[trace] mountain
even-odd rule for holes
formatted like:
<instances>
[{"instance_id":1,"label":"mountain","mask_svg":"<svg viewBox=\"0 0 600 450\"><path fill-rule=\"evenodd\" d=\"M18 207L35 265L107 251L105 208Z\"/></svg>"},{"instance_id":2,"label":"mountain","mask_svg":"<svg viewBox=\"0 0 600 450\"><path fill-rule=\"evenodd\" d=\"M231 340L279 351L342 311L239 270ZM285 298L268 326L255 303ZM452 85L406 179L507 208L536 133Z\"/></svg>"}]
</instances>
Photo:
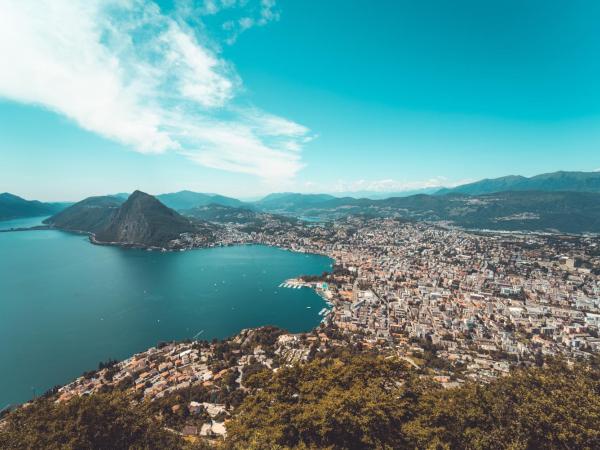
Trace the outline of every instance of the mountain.
<instances>
[{"instance_id":1,"label":"mountain","mask_svg":"<svg viewBox=\"0 0 600 450\"><path fill-rule=\"evenodd\" d=\"M194 233L199 229L189 220L163 204L156 198L140 191L134 191L129 197L111 217L107 225L95 233L95 238L97 242L125 244L158 247L163 247L166 243L179 238L182 233Z\"/></svg>"},{"instance_id":2,"label":"mountain","mask_svg":"<svg viewBox=\"0 0 600 450\"><path fill-rule=\"evenodd\" d=\"M560 172L548 173L530 177L516 176L512 175L493 179L487 179L451 188L446 188L438 190L436 194L441 195L451 193L458 193L472 195L476 195L506 191L563 191L586 192L595 192L600 193L600 172L572 172L558 171Z\"/></svg>"},{"instance_id":3,"label":"mountain","mask_svg":"<svg viewBox=\"0 0 600 450\"><path fill-rule=\"evenodd\" d=\"M262 210L274 212L284 211L289 212L302 209L337 199L338 198L328 194L311 194L289 193L273 193L254 203L255 206Z\"/></svg>"},{"instance_id":4,"label":"mountain","mask_svg":"<svg viewBox=\"0 0 600 450\"><path fill-rule=\"evenodd\" d=\"M307 203L297 202L284 203L280 205L279 213L295 216L307 216L334 219L351 215L359 215L377 217L395 217L421 221L444 222L471 229L523 230L536 231L548 230L574 233L589 232L600 233L600 193L582 192L506 191L492 194L472 195L453 193L442 195L428 195L422 194L406 197L396 197L380 200L345 198L324 198Z\"/></svg>"},{"instance_id":5,"label":"mountain","mask_svg":"<svg viewBox=\"0 0 600 450\"><path fill-rule=\"evenodd\" d=\"M127 200L130 195L130 193L122 192L121 193L111 194L110 196L119 198L123 200L123 201Z\"/></svg>"},{"instance_id":6,"label":"mountain","mask_svg":"<svg viewBox=\"0 0 600 450\"><path fill-rule=\"evenodd\" d=\"M449 221L461 227L481 229L556 231L577 233L586 232L600 232L600 193L576 192L511 191L473 196L450 194L443 196L420 196L403 199L390 199L382 202L378 208L385 206L398 211L407 211L409 216L416 219Z\"/></svg>"},{"instance_id":7,"label":"mountain","mask_svg":"<svg viewBox=\"0 0 600 450\"><path fill-rule=\"evenodd\" d=\"M437 192L442 188L439 187L431 187L427 188L415 189L399 191L370 191L366 190L360 191L354 191L336 192L336 197L350 197L358 199L364 198L376 200L379 199L385 199L393 197L406 197L421 194L433 194Z\"/></svg>"},{"instance_id":8,"label":"mountain","mask_svg":"<svg viewBox=\"0 0 600 450\"><path fill-rule=\"evenodd\" d=\"M185 190L180 192L157 195L157 197L162 203L168 207L179 211L186 210L197 207L212 204L234 207L243 207L245 203L237 199L216 194L199 193Z\"/></svg>"},{"instance_id":9,"label":"mountain","mask_svg":"<svg viewBox=\"0 0 600 450\"><path fill-rule=\"evenodd\" d=\"M8 193L2 193L0 196L0 220L7 220L26 217L46 216L54 214L68 206L68 203L45 203L34 200L26 200L18 196Z\"/></svg>"},{"instance_id":10,"label":"mountain","mask_svg":"<svg viewBox=\"0 0 600 450\"><path fill-rule=\"evenodd\" d=\"M87 198L69 207L44 221L48 225L65 230L95 233L108 226L114 216L125 200L114 196L97 196Z\"/></svg>"},{"instance_id":11,"label":"mountain","mask_svg":"<svg viewBox=\"0 0 600 450\"><path fill-rule=\"evenodd\" d=\"M179 214L166 206L154 197L140 191L134 191L125 202L120 198L115 196L91 197L79 202L45 221L49 225L64 230L85 232L93 234L93 240L98 243L106 243L145 247L159 247L164 248L171 247L172 241L179 238L182 233L189 233L203 241L212 240L212 226L200 220L193 221Z\"/></svg>"},{"instance_id":12,"label":"mountain","mask_svg":"<svg viewBox=\"0 0 600 450\"><path fill-rule=\"evenodd\" d=\"M186 216L211 222L224 223L247 223L255 220L260 213L254 211L246 208L240 208L216 204L208 204L210 205L201 206L181 211L182 214Z\"/></svg>"}]
</instances>

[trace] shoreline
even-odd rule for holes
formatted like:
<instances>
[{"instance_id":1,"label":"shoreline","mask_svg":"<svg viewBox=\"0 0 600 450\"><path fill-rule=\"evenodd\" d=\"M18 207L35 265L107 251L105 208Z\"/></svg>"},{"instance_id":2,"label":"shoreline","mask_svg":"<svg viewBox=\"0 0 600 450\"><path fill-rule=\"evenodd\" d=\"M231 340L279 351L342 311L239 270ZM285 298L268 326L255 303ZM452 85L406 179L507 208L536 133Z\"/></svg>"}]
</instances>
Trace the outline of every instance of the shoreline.
<instances>
[{"instance_id":1,"label":"shoreline","mask_svg":"<svg viewBox=\"0 0 600 450\"><path fill-rule=\"evenodd\" d=\"M220 341L226 340L239 335L245 329L258 329L266 326L273 325L281 328L292 334L306 333L310 333L321 325L322 318L316 315L320 308L327 306L320 301L325 300L316 289L311 290L319 296L319 300L313 299L308 303L302 300L299 304L302 309L313 302L319 305L317 308L314 303L312 313L306 313L312 317L306 327L300 328L294 331L288 331L290 324L286 325L270 320L264 320L258 321L255 325L250 327L241 327L236 330L231 330L232 332L217 338ZM323 267L317 267L311 272L304 272L300 266L287 276L291 275L296 271L296 277L309 273L319 274L323 270L329 270L335 259L321 253L306 252L259 242L241 242L222 245L216 245L208 247L196 247L191 250L215 249L219 247L250 247L254 246L283 251L289 251L298 254L303 253L308 256L325 256L328 260L322 260L318 265ZM146 345L136 348L134 352L128 352L120 357L119 360L126 359L137 353L146 351L157 343L152 341ZM81 371L76 376L64 378L64 381L59 383L62 386L69 384L75 379L79 378L90 366L81 366ZM77 235L87 235L91 237L90 233L83 232L76 230L63 230L56 228L47 228L51 230L64 232L70 234L74 237ZM191 337L182 336L180 337L171 336L167 336L163 339L173 342L184 342ZM16 408L31 401L31 397L16 403L11 403L11 408ZM284 278L275 277L273 281L273 288L276 289L279 283L284 281ZM122 247L126 249L132 249L143 250L143 248L137 248L119 245L107 245L105 246ZM90 241L88 242L96 245L105 245L104 243L98 244ZM89 243L81 242L81 246ZM199 339L191 339L195 341Z\"/></svg>"}]
</instances>

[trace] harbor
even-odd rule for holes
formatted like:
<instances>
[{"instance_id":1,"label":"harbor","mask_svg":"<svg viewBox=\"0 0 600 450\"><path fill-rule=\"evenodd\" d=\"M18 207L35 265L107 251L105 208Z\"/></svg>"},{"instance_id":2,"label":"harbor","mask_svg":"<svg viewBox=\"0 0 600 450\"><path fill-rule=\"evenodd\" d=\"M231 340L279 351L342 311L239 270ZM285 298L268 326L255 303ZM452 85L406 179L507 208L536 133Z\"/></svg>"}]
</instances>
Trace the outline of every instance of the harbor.
<instances>
[{"instance_id":1,"label":"harbor","mask_svg":"<svg viewBox=\"0 0 600 450\"><path fill-rule=\"evenodd\" d=\"M277 287L284 288L299 289L303 287L305 287L299 284L286 283L282 283Z\"/></svg>"},{"instance_id":2,"label":"harbor","mask_svg":"<svg viewBox=\"0 0 600 450\"><path fill-rule=\"evenodd\" d=\"M325 322L332 311L333 305L331 301L331 293L329 292L327 283L311 281L312 282L307 282L301 279L295 278L291 278L279 284L278 288L299 289L306 288L313 289L325 302L326 306L319 311L318 315L322 317L322 322Z\"/></svg>"}]
</instances>

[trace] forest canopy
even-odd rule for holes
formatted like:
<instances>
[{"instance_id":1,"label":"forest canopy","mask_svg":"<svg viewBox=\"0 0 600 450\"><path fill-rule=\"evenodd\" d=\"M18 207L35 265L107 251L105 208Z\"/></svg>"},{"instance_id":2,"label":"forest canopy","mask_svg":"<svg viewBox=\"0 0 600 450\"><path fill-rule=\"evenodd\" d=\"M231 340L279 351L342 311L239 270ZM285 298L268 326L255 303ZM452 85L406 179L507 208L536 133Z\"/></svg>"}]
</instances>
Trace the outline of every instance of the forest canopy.
<instances>
[{"instance_id":1,"label":"forest canopy","mask_svg":"<svg viewBox=\"0 0 600 450\"><path fill-rule=\"evenodd\" d=\"M510 375L482 385L470 382L459 388L443 389L428 377L409 368L401 360L362 353L357 355L342 354L272 371L260 369L248 377L249 393L227 423L227 439L212 444L226 449L307 448L355 449L371 448L523 449L557 448L600 449L600 371L597 366L580 364L570 365L560 360L547 362L545 366L515 369ZM75 398L63 404L43 398L11 413L0 422L0 448L7 449L126 449L191 448L191 444L171 430L154 408L144 402L133 403L126 393L115 392ZM199 441L194 448L205 447Z\"/></svg>"}]
</instances>

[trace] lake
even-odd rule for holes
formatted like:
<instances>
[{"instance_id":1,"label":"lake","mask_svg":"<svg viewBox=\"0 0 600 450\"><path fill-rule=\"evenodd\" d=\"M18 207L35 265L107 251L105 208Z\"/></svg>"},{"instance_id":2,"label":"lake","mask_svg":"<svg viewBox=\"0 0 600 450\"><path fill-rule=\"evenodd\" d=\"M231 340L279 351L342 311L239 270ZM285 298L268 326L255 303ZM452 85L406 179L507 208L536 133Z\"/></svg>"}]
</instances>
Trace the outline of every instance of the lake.
<instances>
[{"instance_id":1,"label":"lake","mask_svg":"<svg viewBox=\"0 0 600 450\"><path fill-rule=\"evenodd\" d=\"M44 216L42 217L33 217L14 219L12 220L0 221L0 230L7 230L15 228L29 228L34 226L43 225L42 221L48 217Z\"/></svg>"},{"instance_id":2,"label":"lake","mask_svg":"<svg viewBox=\"0 0 600 450\"><path fill-rule=\"evenodd\" d=\"M65 384L108 358L122 359L164 341L191 338L202 331L201 339L221 338L235 334L244 328L273 324L293 332L308 331L319 323L324 301L311 289L287 289L278 287L285 279L304 274L318 274L330 269L332 261L325 256L300 254L263 246L239 246L166 253L91 245L85 236L50 230L0 233L0 409L11 403L23 402L57 384Z\"/></svg>"}]
</instances>

